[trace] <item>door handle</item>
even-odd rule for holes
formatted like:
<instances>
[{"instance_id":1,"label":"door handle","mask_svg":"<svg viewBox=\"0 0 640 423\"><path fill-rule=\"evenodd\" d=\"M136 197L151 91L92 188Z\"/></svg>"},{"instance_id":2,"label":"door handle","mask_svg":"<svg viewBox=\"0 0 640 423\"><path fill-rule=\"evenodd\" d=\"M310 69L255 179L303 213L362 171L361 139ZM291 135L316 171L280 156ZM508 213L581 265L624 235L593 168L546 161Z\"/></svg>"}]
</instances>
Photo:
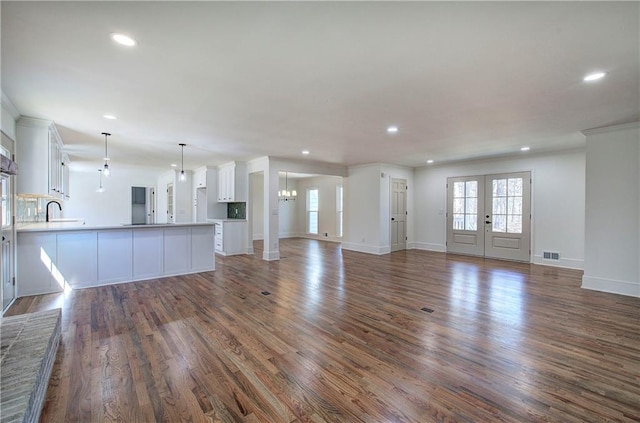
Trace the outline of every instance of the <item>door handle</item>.
<instances>
[{"instance_id":1,"label":"door handle","mask_svg":"<svg viewBox=\"0 0 640 423\"><path fill-rule=\"evenodd\" d=\"M493 222L489 221L485 221L485 224L490 224Z\"/></svg>"},{"instance_id":2,"label":"door handle","mask_svg":"<svg viewBox=\"0 0 640 423\"><path fill-rule=\"evenodd\" d=\"M394 219L396 218L391 218L392 221L396 220Z\"/></svg>"}]
</instances>

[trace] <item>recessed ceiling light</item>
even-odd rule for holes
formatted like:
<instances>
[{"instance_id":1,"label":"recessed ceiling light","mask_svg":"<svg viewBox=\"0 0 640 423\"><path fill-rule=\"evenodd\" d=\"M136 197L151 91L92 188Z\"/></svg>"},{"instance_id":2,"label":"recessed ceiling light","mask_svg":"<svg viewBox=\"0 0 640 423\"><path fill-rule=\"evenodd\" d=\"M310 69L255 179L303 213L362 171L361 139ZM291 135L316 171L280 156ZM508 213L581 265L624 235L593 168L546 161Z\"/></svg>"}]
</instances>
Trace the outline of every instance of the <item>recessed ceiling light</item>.
<instances>
[{"instance_id":1,"label":"recessed ceiling light","mask_svg":"<svg viewBox=\"0 0 640 423\"><path fill-rule=\"evenodd\" d=\"M524 151L529 151L530 149L530 147L526 146L525 147L521 147L521 149L519 150Z\"/></svg>"},{"instance_id":2,"label":"recessed ceiling light","mask_svg":"<svg viewBox=\"0 0 640 423\"><path fill-rule=\"evenodd\" d=\"M310 151L308 150L303 150L301 153L304 155L309 155L310 153Z\"/></svg>"},{"instance_id":3,"label":"recessed ceiling light","mask_svg":"<svg viewBox=\"0 0 640 423\"><path fill-rule=\"evenodd\" d=\"M394 134L398 132L398 127L396 126L390 126L387 128L387 132L391 134Z\"/></svg>"},{"instance_id":4,"label":"recessed ceiling light","mask_svg":"<svg viewBox=\"0 0 640 423\"><path fill-rule=\"evenodd\" d=\"M129 47L134 46L137 44L136 40L126 35L118 33L112 33L111 36L112 40L122 45L127 46Z\"/></svg>"},{"instance_id":5,"label":"recessed ceiling light","mask_svg":"<svg viewBox=\"0 0 640 423\"><path fill-rule=\"evenodd\" d=\"M429 159L428 161L427 159L427 164L431 164L435 162L434 161L433 159Z\"/></svg>"},{"instance_id":6,"label":"recessed ceiling light","mask_svg":"<svg viewBox=\"0 0 640 423\"><path fill-rule=\"evenodd\" d=\"M177 164L173 163L169 166L173 167L177 167Z\"/></svg>"},{"instance_id":7,"label":"recessed ceiling light","mask_svg":"<svg viewBox=\"0 0 640 423\"><path fill-rule=\"evenodd\" d=\"M106 119L114 120L118 118L117 117L113 115L109 114L106 114L102 116Z\"/></svg>"},{"instance_id":8,"label":"recessed ceiling light","mask_svg":"<svg viewBox=\"0 0 640 423\"><path fill-rule=\"evenodd\" d=\"M607 74L603 72L596 72L586 75L583 79L583 81L588 82L594 81L598 80L602 78Z\"/></svg>"}]
</instances>

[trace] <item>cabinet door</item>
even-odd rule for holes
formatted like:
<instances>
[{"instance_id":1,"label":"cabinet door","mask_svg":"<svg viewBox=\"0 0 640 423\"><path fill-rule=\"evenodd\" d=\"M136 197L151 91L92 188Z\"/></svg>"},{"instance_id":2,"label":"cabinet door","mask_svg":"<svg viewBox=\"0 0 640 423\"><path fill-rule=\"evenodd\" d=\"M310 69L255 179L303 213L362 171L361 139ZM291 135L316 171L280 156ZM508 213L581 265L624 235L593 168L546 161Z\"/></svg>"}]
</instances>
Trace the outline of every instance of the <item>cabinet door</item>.
<instances>
[{"instance_id":1,"label":"cabinet door","mask_svg":"<svg viewBox=\"0 0 640 423\"><path fill-rule=\"evenodd\" d=\"M235 188L235 166L230 166L227 170L227 179L226 183L227 197L227 202L233 202L235 197L234 192Z\"/></svg>"},{"instance_id":2,"label":"cabinet door","mask_svg":"<svg viewBox=\"0 0 640 423\"><path fill-rule=\"evenodd\" d=\"M227 188L226 184L227 178L227 168L220 168L218 174L219 172L218 185L218 202L226 202L227 200Z\"/></svg>"}]
</instances>

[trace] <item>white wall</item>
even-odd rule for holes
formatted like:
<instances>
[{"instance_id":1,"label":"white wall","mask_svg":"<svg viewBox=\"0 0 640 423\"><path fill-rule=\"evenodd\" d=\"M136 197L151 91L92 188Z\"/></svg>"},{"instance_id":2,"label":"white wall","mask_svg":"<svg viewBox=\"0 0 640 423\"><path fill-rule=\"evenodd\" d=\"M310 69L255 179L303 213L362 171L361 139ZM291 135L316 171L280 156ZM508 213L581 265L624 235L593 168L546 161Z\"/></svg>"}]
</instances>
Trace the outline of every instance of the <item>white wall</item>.
<instances>
[{"instance_id":1,"label":"white wall","mask_svg":"<svg viewBox=\"0 0 640 423\"><path fill-rule=\"evenodd\" d=\"M343 239L337 235L337 214L336 210L337 202L336 190L339 185L343 185L343 178L336 176L319 176L315 177L298 179L298 200L296 201L297 229L298 236L309 238L320 239L335 241L340 241ZM318 189L319 200L318 223L318 235L307 234L306 230L307 220L306 212L307 200L307 189Z\"/></svg>"},{"instance_id":2,"label":"white wall","mask_svg":"<svg viewBox=\"0 0 640 423\"><path fill-rule=\"evenodd\" d=\"M640 124L633 124L587 131L586 152L586 220L585 261L583 281L583 287L596 290L640 297L640 137Z\"/></svg>"},{"instance_id":3,"label":"white wall","mask_svg":"<svg viewBox=\"0 0 640 423\"><path fill-rule=\"evenodd\" d=\"M349 168L349 176L344 181L344 213L345 225L343 243L343 249L358 251L376 254L385 254L391 251L390 239L391 185L391 179L403 179L407 181L407 235L409 243L413 240L414 216L413 208L415 200L414 179L414 169L387 164L370 164L372 165L354 166Z\"/></svg>"},{"instance_id":4,"label":"white wall","mask_svg":"<svg viewBox=\"0 0 640 423\"><path fill-rule=\"evenodd\" d=\"M264 236L263 232L264 230L264 174L260 172L258 173L253 173L249 175L250 190L250 201L247 208L247 211L250 216L253 226L253 240L262 240ZM249 213L249 207L251 207L251 213Z\"/></svg>"},{"instance_id":5,"label":"white wall","mask_svg":"<svg viewBox=\"0 0 640 423\"><path fill-rule=\"evenodd\" d=\"M533 180L532 191L532 254L534 263L545 264L582 269L584 260L585 206L585 153L581 150L560 152L544 155L523 154L523 156L445 165L427 166L415 170L415 239L410 247L414 248L441 251L446 251L446 182L448 177L481 175L523 171L531 171ZM542 250L558 251L562 260L550 262L542 259Z\"/></svg>"},{"instance_id":6,"label":"white wall","mask_svg":"<svg viewBox=\"0 0 640 423\"><path fill-rule=\"evenodd\" d=\"M381 170L379 165L349 167L348 177L343 180L344 192L344 232L342 248L350 250L379 254L383 253L380 248L380 221L381 217L380 196L380 188Z\"/></svg>"},{"instance_id":7,"label":"white wall","mask_svg":"<svg viewBox=\"0 0 640 423\"><path fill-rule=\"evenodd\" d=\"M13 104L3 92L1 95L1 111L0 130L6 134L10 138L15 141L16 139L16 121L19 117L19 113Z\"/></svg>"},{"instance_id":8,"label":"white wall","mask_svg":"<svg viewBox=\"0 0 640 423\"><path fill-rule=\"evenodd\" d=\"M70 169L70 192L71 198L63 202L63 217L72 218L84 218L86 225L117 225L131 222L131 186L155 187L157 183L158 171L138 169L119 169L113 171L109 177L103 177L104 192L98 194L99 178L98 165L95 171L88 171L74 170L73 163Z\"/></svg>"},{"instance_id":9,"label":"white wall","mask_svg":"<svg viewBox=\"0 0 640 423\"><path fill-rule=\"evenodd\" d=\"M167 223L168 219L167 210L167 186L170 182L174 184L174 223L188 223L192 222L192 172L185 169L186 177L186 181L179 181L179 170L170 170L157 174L156 184L157 186L156 195L156 200L157 204L156 213L156 223Z\"/></svg>"},{"instance_id":10,"label":"white wall","mask_svg":"<svg viewBox=\"0 0 640 423\"><path fill-rule=\"evenodd\" d=\"M297 210L301 204L301 194L298 185L298 180L290 179L286 183L284 175L279 177L279 190L284 190L286 188L290 191L296 190L298 195L295 201L290 200L288 201L279 200L279 238L287 238L299 236L298 221Z\"/></svg>"}]
</instances>

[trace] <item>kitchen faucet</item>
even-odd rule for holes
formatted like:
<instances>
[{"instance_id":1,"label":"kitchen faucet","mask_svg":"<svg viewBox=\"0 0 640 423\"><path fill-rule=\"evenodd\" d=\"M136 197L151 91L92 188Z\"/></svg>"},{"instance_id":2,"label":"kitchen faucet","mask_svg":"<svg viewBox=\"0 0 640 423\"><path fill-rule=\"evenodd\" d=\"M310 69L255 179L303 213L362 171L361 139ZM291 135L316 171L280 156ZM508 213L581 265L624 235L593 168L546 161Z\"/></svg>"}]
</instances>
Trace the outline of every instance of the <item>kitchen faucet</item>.
<instances>
[{"instance_id":1,"label":"kitchen faucet","mask_svg":"<svg viewBox=\"0 0 640 423\"><path fill-rule=\"evenodd\" d=\"M46 208L46 222L49 222L50 219L49 214L49 206L52 202L53 203L57 204L61 212L62 210L61 204L57 201L53 200L54 201L49 201L46 205L45 210Z\"/></svg>"}]
</instances>

